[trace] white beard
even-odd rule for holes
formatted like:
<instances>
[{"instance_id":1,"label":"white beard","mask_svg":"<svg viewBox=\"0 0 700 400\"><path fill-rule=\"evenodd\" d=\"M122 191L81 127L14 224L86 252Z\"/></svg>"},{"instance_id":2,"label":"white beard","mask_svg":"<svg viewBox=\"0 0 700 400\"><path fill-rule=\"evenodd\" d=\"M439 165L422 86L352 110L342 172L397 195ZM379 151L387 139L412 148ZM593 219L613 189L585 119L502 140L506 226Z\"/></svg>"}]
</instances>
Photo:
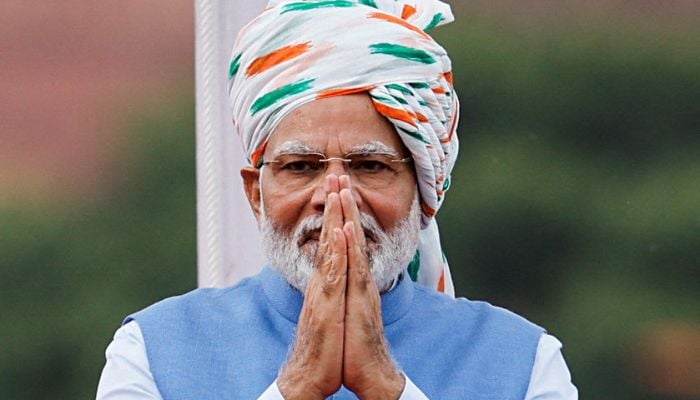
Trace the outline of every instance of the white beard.
<instances>
[{"instance_id":1,"label":"white beard","mask_svg":"<svg viewBox=\"0 0 700 400\"><path fill-rule=\"evenodd\" d=\"M369 248L370 268L377 286L381 292L388 290L394 281L414 257L420 238L420 211L417 193L407 217L388 233L383 231L375 219L371 216L364 213L360 214L360 221L364 230L369 232L376 240L376 246ZM260 223L263 250L273 269L279 273L291 286L304 293L313 273L315 256L318 249L318 241L309 246L310 251L306 251L299 246L300 241L311 231L321 229L324 218L320 215L315 215L305 218L291 235L286 234L280 230L266 217L263 204Z\"/></svg>"}]
</instances>

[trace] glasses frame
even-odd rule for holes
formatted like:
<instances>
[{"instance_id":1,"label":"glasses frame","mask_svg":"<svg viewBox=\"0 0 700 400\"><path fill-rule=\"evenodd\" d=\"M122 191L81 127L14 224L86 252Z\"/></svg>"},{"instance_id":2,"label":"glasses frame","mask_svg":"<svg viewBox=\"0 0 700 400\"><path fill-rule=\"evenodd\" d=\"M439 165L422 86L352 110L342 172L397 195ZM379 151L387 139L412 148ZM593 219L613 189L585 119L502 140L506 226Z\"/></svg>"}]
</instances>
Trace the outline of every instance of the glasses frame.
<instances>
[{"instance_id":1,"label":"glasses frame","mask_svg":"<svg viewBox=\"0 0 700 400\"><path fill-rule=\"evenodd\" d=\"M386 161L397 163L409 163L413 161L413 157L409 156L402 158L391 158L396 156L392 153L380 152L354 152L348 153L341 157L328 157L324 154L319 152L310 152L308 153L285 153L279 155L288 156L288 155L295 156L320 156L321 158L318 162L325 163L336 160L348 164L353 161L347 157L358 155L377 156L386 156L390 158ZM271 164L280 164L281 161L275 159L267 161L260 162L260 167Z\"/></svg>"}]
</instances>

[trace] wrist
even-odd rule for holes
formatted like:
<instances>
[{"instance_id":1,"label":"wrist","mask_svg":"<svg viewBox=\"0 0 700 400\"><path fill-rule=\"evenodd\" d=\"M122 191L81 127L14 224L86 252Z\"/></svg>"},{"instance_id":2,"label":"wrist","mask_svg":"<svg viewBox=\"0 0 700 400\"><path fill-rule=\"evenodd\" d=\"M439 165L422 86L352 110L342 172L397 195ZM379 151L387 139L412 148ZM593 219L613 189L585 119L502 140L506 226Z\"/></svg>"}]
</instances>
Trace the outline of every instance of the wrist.
<instances>
[{"instance_id":1,"label":"wrist","mask_svg":"<svg viewBox=\"0 0 700 400\"><path fill-rule=\"evenodd\" d=\"M383 400L388 399L399 399L404 390L406 381L404 374L395 369L391 369L388 373L379 374L375 376L372 385L368 385L367 389L359 393L356 393L361 400L372 400L379 399Z\"/></svg>"},{"instance_id":2,"label":"wrist","mask_svg":"<svg viewBox=\"0 0 700 400\"><path fill-rule=\"evenodd\" d=\"M280 373L277 379L277 385L280 392L285 400L308 399L323 399L326 397L316 387L313 383L308 381L307 375L293 368L285 367Z\"/></svg>"}]
</instances>

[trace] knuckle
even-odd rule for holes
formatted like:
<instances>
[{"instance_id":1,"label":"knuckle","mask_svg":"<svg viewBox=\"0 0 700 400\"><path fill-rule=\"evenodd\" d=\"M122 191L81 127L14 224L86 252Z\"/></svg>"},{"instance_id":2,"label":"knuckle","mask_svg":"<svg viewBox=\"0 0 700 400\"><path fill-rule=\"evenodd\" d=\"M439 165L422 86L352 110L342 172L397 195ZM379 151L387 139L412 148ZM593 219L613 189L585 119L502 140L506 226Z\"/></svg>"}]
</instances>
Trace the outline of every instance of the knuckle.
<instances>
[{"instance_id":1,"label":"knuckle","mask_svg":"<svg viewBox=\"0 0 700 400\"><path fill-rule=\"evenodd\" d=\"M329 296L333 294L337 289L339 285L339 277L335 273L335 271L333 271L326 275L323 280L322 285L322 291L324 295Z\"/></svg>"}]
</instances>

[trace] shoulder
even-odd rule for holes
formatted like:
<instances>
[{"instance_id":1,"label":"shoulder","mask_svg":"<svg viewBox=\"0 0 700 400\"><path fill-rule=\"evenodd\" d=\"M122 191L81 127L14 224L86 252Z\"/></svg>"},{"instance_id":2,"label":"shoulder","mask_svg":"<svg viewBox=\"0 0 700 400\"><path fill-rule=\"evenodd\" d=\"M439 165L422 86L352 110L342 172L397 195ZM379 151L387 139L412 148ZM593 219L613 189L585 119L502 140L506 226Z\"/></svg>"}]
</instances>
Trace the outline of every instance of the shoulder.
<instances>
[{"instance_id":1,"label":"shoulder","mask_svg":"<svg viewBox=\"0 0 700 400\"><path fill-rule=\"evenodd\" d=\"M448 320L450 325L455 329L461 328L467 330L490 331L494 333L500 333L507 336L513 335L518 336L526 335L537 341L545 331L542 327L511 311L491 304L485 301L478 301L465 298L454 298L416 284L414 298L414 306L417 311L423 314L423 318L428 318L432 315L443 320Z\"/></svg>"},{"instance_id":2,"label":"shoulder","mask_svg":"<svg viewBox=\"0 0 700 400\"><path fill-rule=\"evenodd\" d=\"M229 313L238 309L243 310L250 307L250 302L254 300L260 288L259 278L255 276L241 280L236 285L225 288L199 288L184 294L164 299L128 316L123 323L125 324L133 320L137 320L142 324L154 319L166 323L170 319L180 319L189 320L196 319L204 315L210 315L217 312L224 312Z\"/></svg>"},{"instance_id":3,"label":"shoulder","mask_svg":"<svg viewBox=\"0 0 700 400\"><path fill-rule=\"evenodd\" d=\"M402 355L399 361L419 387L430 397L461 398L523 398L527 390L539 345L544 329L509 310L484 302L446 296L433 290L416 285L410 310L399 326L387 329L393 336L392 344ZM443 370L453 378L446 388L442 383L430 379L435 370ZM411 363L417 359L430 367L426 370ZM445 389L450 394L444 397Z\"/></svg>"}]
</instances>

